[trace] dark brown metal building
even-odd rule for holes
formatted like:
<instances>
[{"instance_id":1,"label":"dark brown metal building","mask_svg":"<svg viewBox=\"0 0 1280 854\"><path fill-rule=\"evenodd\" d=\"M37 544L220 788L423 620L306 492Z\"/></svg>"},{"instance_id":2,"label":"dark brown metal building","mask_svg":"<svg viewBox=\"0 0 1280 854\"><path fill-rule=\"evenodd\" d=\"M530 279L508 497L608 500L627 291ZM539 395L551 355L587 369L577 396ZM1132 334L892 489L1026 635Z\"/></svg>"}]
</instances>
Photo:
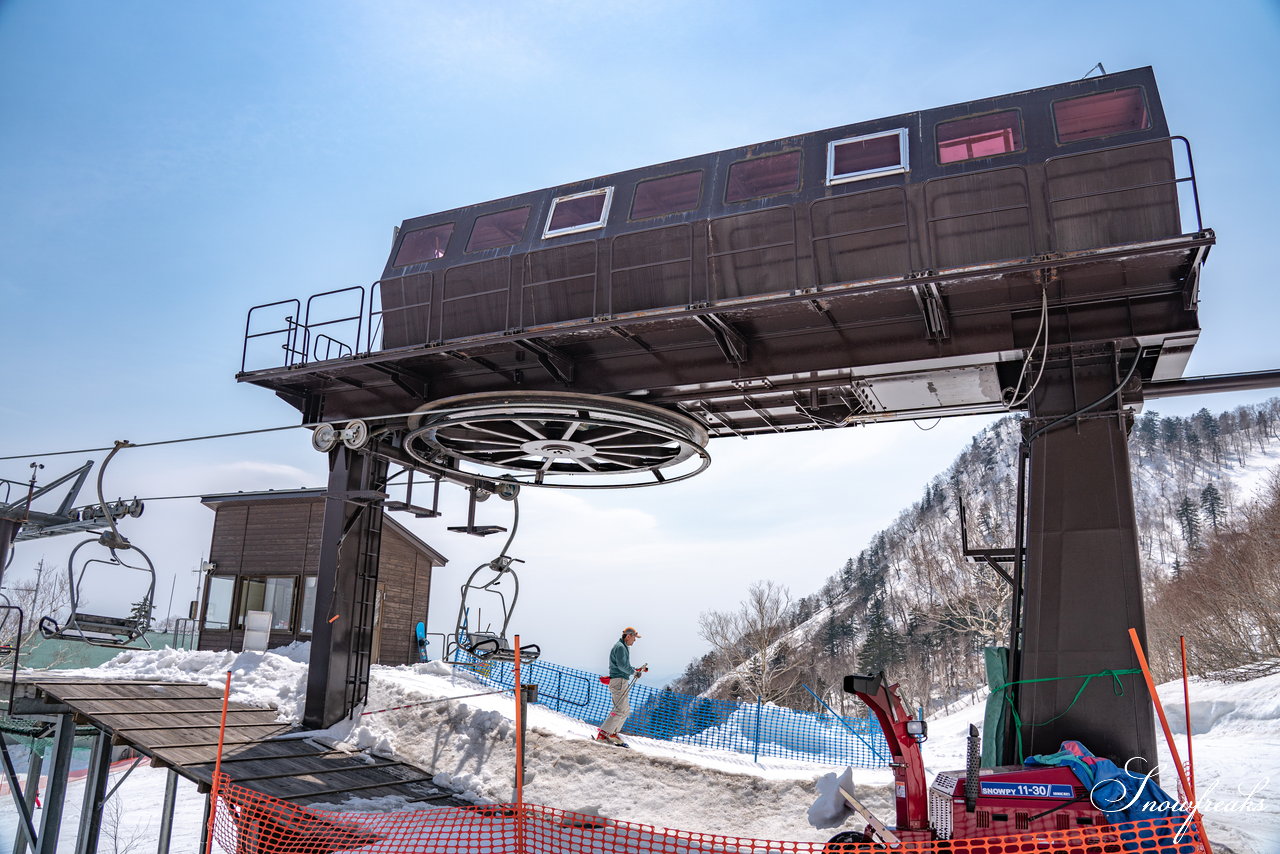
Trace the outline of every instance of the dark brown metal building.
<instances>
[{"instance_id":1,"label":"dark brown metal building","mask_svg":"<svg viewBox=\"0 0 1280 854\"><path fill-rule=\"evenodd\" d=\"M209 495L200 500L216 513L209 558L214 567L205 576L200 614L200 650L238 649L243 645L245 613L251 609L272 612L271 647L311 639L316 619L329 619L332 615L315 616L316 588L325 500L325 489L301 489L297 490ZM447 559L390 517L384 517L379 558L372 660L381 664L405 664L416 660L415 623L426 620L433 567L445 565Z\"/></svg>"}]
</instances>

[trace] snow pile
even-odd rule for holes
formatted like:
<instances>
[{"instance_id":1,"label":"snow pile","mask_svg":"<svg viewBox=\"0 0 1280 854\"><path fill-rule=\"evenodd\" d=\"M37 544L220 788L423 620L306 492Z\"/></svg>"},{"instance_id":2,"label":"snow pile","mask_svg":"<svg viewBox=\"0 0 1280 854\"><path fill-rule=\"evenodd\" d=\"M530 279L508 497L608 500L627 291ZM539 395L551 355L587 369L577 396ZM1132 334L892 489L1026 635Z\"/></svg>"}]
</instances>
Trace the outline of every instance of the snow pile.
<instances>
[{"instance_id":1,"label":"snow pile","mask_svg":"<svg viewBox=\"0 0 1280 854\"><path fill-rule=\"evenodd\" d=\"M176 650L168 647L152 650L127 650L99 667L57 671L59 676L126 679L150 679L168 681L201 683L221 691L225 688L226 672L232 672L231 700L249 705L278 708L280 721L296 722L303 718L310 643L295 643L266 652L245 652Z\"/></svg>"}]
</instances>

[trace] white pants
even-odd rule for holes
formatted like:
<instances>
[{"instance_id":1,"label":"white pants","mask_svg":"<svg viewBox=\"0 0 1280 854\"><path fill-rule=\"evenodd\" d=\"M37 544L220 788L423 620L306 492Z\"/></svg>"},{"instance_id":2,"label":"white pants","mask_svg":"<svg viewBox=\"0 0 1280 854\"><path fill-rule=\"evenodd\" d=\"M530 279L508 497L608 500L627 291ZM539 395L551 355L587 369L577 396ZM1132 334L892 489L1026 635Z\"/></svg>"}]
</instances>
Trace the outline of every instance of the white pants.
<instances>
[{"instance_id":1,"label":"white pants","mask_svg":"<svg viewBox=\"0 0 1280 854\"><path fill-rule=\"evenodd\" d=\"M613 705L613 710L607 717L601 727L605 732L616 734L622 727L631 711L629 704L629 679L613 676L609 681L609 688Z\"/></svg>"}]
</instances>

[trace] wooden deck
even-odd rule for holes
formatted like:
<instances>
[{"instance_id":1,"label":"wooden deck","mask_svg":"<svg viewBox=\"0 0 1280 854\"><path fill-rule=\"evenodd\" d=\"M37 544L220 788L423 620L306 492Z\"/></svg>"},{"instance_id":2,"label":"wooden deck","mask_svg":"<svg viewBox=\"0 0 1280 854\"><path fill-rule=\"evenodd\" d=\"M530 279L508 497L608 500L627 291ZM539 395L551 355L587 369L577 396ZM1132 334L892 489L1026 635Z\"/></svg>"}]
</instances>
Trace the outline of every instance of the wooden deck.
<instances>
[{"instance_id":1,"label":"wooden deck","mask_svg":"<svg viewBox=\"0 0 1280 854\"><path fill-rule=\"evenodd\" d=\"M19 677L13 711L14 716L71 714L77 723L88 723L110 734L114 744L127 745L150 758L155 766L168 767L207 791L215 768L223 694L203 684L159 681L96 680L39 675ZM331 748L302 735L294 725L278 722L276 710L229 703L221 769L234 782L261 793L302 806L315 804L341 806L356 799L392 796L440 805L465 805L454 794L431 785L431 773L396 760Z\"/></svg>"}]
</instances>

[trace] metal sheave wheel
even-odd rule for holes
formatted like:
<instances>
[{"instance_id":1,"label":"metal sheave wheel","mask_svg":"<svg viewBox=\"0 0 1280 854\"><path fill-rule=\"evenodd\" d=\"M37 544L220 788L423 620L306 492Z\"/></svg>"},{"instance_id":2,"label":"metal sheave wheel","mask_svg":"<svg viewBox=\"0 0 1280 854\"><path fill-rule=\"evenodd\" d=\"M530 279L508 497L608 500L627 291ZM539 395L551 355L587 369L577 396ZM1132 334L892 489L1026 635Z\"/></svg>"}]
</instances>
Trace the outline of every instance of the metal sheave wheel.
<instances>
[{"instance_id":1,"label":"metal sheave wheel","mask_svg":"<svg viewBox=\"0 0 1280 854\"><path fill-rule=\"evenodd\" d=\"M690 477L706 468L711 458L704 449L709 436L701 424L680 413L636 401L592 395L552 392L499 392L464 395L434 401L423 407L410 420L403 448L428 469L462 471L482 477L500 478L521 485L569 488L616 488L651 485Z\"/></svg>"},{"instance_id":2,"label":"metal sheave wheel","mask_svg":"<svg viewBox=\"0 0 1280 854\"><path fill-rule=\"evenodd\" d=\"M311 441L314 449L322 453L327 453L335 447L339 440L339 434L336 428L331 424L322 424L314 429Z\"/></svg>"}]
</instances>

